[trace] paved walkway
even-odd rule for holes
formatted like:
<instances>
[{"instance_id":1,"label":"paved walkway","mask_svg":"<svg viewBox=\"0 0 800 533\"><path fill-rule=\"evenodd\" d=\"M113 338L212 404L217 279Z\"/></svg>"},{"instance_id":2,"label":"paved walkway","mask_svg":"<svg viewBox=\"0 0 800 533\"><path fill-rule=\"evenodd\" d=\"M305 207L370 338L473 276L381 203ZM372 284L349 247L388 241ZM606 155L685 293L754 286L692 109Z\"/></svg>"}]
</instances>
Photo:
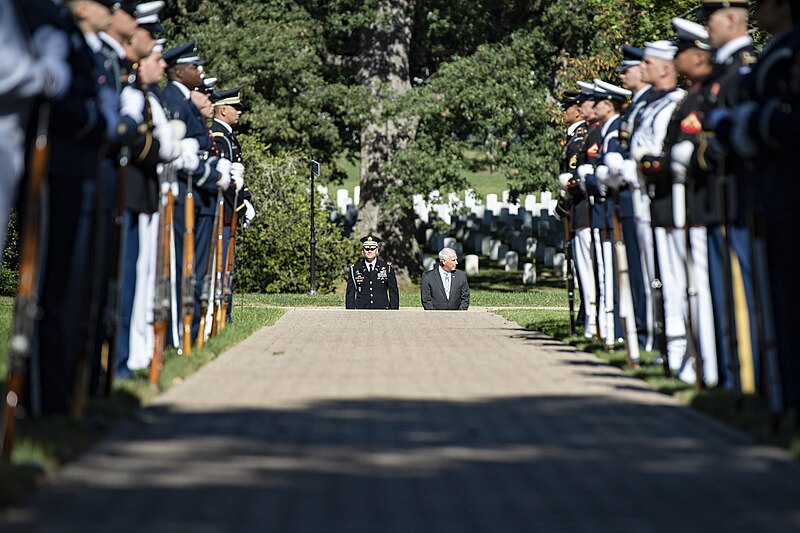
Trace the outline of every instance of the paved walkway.
<instances>
[{"instance_id":1,"label":"paved walkway","mask_svg":"<svg viewBox=\"0 0 800 533\"><path fill-rule=\"evenodd\" d=\"M1 529L31 532L341 532L455 533L476 532L779 532L800 531L800 466L777 449L753 446L742 435L681 406L594 358L486 312L355 312L309 309L289 311L275 326L260 331L163 396L137 420L124 423L37 495L31 507L19 511Z\"/></svg>"}]
</instances>

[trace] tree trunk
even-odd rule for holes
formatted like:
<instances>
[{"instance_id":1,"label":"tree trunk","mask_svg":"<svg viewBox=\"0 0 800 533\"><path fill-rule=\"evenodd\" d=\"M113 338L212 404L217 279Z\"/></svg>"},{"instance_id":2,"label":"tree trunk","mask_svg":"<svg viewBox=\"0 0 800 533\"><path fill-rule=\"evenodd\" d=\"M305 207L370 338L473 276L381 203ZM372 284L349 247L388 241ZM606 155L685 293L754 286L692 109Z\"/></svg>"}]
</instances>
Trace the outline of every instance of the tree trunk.
<instances>
[{"instance_id":1,"label":"tree trunk","mask_svg":"<svg viewBox=\"0 0 800 533\"><path fill-rule=\"evenodd\" d=\"M399 97L410 89L409 62L414 0L381 0L374 22L362 33L359 76L361 83L368 87L375 99L370 118L361 130L361 161L359 214L356 228L360 236L375 232L383 239L382 256L396 266L398 276L405 280L420 273L419 248L415 239L414 215L410 199L402 205L387 205L386 190L397 184L397 179L389 173L387 166L392 162L393 155L415 136L417 123L415 119L398 119L385 116L384 104L387 99Z\"/></svg>"}]
</instances>

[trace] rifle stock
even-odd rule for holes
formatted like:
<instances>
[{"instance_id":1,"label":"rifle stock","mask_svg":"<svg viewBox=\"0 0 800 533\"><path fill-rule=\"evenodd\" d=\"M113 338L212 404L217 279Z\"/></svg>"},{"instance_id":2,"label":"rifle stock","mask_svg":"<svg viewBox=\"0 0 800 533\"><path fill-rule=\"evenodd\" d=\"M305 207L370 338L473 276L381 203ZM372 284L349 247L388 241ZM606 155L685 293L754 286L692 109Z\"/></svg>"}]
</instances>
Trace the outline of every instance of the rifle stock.
<instances>
[{"instance_id":1,"label":"rifle stock","mask_svg":"<svg viewBox=\"0 0 800 533\"><path fill-rule=\"evenodd\" d=\"M50 103L46 102L39 107L36 137L29 164L27 193L27 205L22 226L23 240L21 246L19 274L9 346L8 376L2 402L2 430L0 434L0 453L3 459L10 459L14 444L16 432L17 409L21 401L27 375L33 338L34 325L39 313L38 306L39 263L41 255L41 246L47 226L47 205L46 176L49 160L49 138Z\"/></svg>"},{"instance_id":2,"label":"rifle stock","mask_svg":"<svg viewBox=\"0 0 800 533\"><path fill-rule=\"evenodd\" d=\"M223 244L224 212L224 198L220 191L215 223L215 232L216 241L214 249L215 269L214 302L212 321L211 336L216 336L221 329L220 324L220 314L222 309L223 281L223 260L222 256Z\"/></svg>"},{"instance_id":3,"label":"rifle stock","mask_svg":"<svg viewBox=\"0 0 800 533\"><path fill-rule=\"evenodd\" d=\"M567 285L569 316L569 335L574 337L576 333L575 329L574 292L575 288L574 283L574 272L572 266L572 247L569 217L563 219L564 224L565 238L565 257L567 272Z\"/></svg>"},{"instance_id":4,"label":"rifle stock","mask_svg":"<svg viewBox=\"0 0 800 533\"><path fill-rule=\"evenodd\" d=\"M170 316L171 300L170 258L174 201L172 186L174 178L174 168L168 164L164 167L159 208L159 239L157 251L157 275L154 310L154 350L149 369L149 382L153 384L159 383L164 361L164 353L167 340L167 330Z\"/></svg>"},{"instance_id":5,"label":"rifle stock","mask_svg":"<svg viewBox=\"0 0 800 533\"><path fill-rule=\"evenodd\" d=\"M620 315L625 335L625 341L627 364L632 367L638 367L640 357L638 339L633 305L626 246L624 240L622 225L619 218L618 207L618 199L615 195L614 201L613 220L613 229L615 238L614 246L616 261L616 277L620 301Z\"/></svg>"},{"instance_id":6,"label":"rifle stock","mask_svg":"<svg viewBox=\"0 0 800 533\"><path fill-rule=\"evenodd\" d=\"M220 326L221 330L225 330L229 301L232 296L233 279L234 275L233 271L234 265L235 249L236 227L238 220L237 210L238 198L238 189L235 195L234 206L232 213L231 219L229 240L225 263L225 268L224 291Z\"/></svg>"},{"instance_id":7,"label":"rifle stock","mask_svg":"<svg viewBox=\"0 0 800 533\"><path fill-rule=\"evenodd\" d=\"M183 309L183 356L191 356L191 351L192 340L191 333L191 326L194 309L195 276L194 271L194 201L191 184L189 180L187 196L185 202L185 219L184 248L183 285L182 289Z\"/></svg>"},{"instance_id":8,"label":"rifle stock","mask_svg":"<svg viewBox=\"0 0 800 533\"><path fill-rule=\"evenodd\" d=\"M210 249L206 259L206 263L205 274L203 280L203 290L201 291L200 304L201 309L199 327L196 342L198 349L202 349L204 345L206 325L206 319L211 298L212 282L212 272L216 252L217 238L216 234L212 234L211 238ZM220 210L216 209L213 227L217 228ZM221 198L221 192L218 192L217 203ZM214 333L213 328L211 334L213 337Z\"/></svg>"}]
</instances>

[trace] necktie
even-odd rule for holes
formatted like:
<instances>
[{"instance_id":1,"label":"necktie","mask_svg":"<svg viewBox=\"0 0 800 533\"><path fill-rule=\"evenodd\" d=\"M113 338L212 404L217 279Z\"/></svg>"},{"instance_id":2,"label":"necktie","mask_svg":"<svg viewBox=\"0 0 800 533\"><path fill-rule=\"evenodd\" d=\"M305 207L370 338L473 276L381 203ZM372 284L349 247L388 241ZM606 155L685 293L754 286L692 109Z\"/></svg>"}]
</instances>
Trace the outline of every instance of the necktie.
<instances>
[{"instance_id":1,"label":"necktie","mask_svg":"<svg viewBox=\"0 0 800 533\"><path fill-rule=\"evenodd\" d=\"M446 295L449 300L450 290L450 278L451 274L447 271L445 274L445 279L444 286Z\"/></svg>"},{"instance_id":2,"label":"necktie","mask_svg":"<svg viewBox=\"0 0 800 533\"><path fill-rule=\"evenodd\" d=\"M373 266L370 262L370 264L368 264L368 272L370 272L370 274L373 270Z\"/></svg>"}]
</instances>

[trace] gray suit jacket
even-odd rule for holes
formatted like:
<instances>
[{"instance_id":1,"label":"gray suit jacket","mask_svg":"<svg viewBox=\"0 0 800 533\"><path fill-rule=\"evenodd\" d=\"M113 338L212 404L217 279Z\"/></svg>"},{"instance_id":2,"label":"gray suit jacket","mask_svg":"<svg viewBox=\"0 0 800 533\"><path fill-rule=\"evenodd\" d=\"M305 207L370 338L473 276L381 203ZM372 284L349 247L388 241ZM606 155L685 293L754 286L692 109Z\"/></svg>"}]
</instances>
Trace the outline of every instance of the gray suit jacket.
<instances>
[{"instance_id":1,"label":"gray suit jacket","mask_svg":"<svg viewBox=\"0 0 800 533\"><path fill-rule=\"evenodd\" d=\"M465 272L456 269L452 274L449 300L446 296L443 283L441 277L441 268L438 264L435 268L423 274L421 282L421 299L424 309L429 310L467 310L469 306L469 288Z\"/></svg>"}]
</instances>

